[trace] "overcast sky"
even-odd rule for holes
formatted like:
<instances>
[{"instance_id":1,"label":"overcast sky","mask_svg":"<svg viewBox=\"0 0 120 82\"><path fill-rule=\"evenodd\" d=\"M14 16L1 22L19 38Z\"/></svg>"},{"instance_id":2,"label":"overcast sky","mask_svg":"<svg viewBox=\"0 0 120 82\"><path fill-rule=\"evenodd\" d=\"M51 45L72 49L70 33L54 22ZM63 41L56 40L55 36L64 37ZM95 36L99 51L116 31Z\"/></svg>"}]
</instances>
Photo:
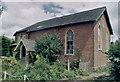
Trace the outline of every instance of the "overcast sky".
<instances>
[{"instance_id":1,"label":"overcast sky","mask_svg":"<svg viewBox=\"0 0 120 82\"><path fill-rule=\"evenodd\" d=\"M73 13L75 13L92 9L105 6L107 7L108 14L110 19L110 23L111 23L114 34L113 39L116 40L118 36L118 3L116 2L6 2L2 3L2 5L4 7L4 11L2 15L2 28L0 28L0 35L4 34L9 37L12 38L13 38L13 33L14 35L15 31L22 29L35 23L45 20L60 16L67 15Z\"/></svg>"}]
</instances>

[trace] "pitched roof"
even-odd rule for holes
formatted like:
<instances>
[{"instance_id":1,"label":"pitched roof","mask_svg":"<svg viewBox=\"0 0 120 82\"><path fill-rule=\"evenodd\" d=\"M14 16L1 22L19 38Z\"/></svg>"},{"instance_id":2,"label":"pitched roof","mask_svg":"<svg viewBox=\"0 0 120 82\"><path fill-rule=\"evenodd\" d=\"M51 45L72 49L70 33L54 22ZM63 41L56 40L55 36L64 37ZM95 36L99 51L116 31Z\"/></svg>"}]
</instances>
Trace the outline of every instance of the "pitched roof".
<instances>
[{"instance_id":1,"label":"pitched roof","mask_svg":"<svg viewBox=\"0 0 120 82\"><path fill-rule=\"evenodd\" d=\"M34 40L22 39L21 39L14 50L15 51L19 49L22 42L23 44L24 45L26 50L29 51L35 51L35 47L34 49L35 45L35 41Z\"/></svg>"},{"instance_id":2,"label":"pitched roof","mask_svg":"<svg viewBox=\"0 0 120 82\"><path fill-rule=\"evenodd\" d=\"M73 14L60 17L58 17L51 19L39 22L23 29L16 32L14 35L18 32L27 31L25 32L30 32L40 30L49 28L54 27L66 25L78 23L87 22L97 21L104 12L107 13L105 15L107 19L108 25L110 29L110 33L113 34L111 26L109 20L108 15L106 9L106 7L100 7L102 8L98 8L91 10L86 11Z\"/></svg>"}]
</instances>

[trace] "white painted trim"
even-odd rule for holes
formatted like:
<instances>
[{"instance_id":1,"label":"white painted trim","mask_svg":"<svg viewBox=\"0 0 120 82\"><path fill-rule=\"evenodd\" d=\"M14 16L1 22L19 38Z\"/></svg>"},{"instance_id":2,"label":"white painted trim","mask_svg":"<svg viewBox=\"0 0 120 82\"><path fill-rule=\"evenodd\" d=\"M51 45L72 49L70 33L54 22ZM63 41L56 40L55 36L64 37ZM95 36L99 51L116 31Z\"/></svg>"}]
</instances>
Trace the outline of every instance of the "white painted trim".
<instances>
[{"instance_id":1,"label":"white painted trim","mask_svg":"<svg viewBox=\"0 0 120 82\"><path fill-rule=\"evenodd\" d=\"M18 46L22 40L22 38L18 43L14 50L15 51L16 51Z\"/></svg>"},{"instance_id":2,"label":"white painted trim","mask_svg":"<svg viewBox=\"0 0 120 82\"><path fill-rule=\"evenodd\" d=\"M101 51L102 49L102 28L99 22L97 29L98 29L98 50ZM100 27L100 36L101 44L100 45L101 47L99 49L99 25Z\"/></svg>"},{"instance_id":3,"label":"white painted trim","mask_svg":"<svg viewBox=\"0 0 120 82\"><path fill-rule=\"evenodd\" d=\"M64 54L65 53L64 55L74 55L74 31L72 29L67 29L67 31L65 33L65 46L64 44L65 48ZM66 49L67 51L67 45L66 47L67 43L67 32L70 30L73 32L73 54L67 54Z\"/></svg>"}]
</instances>

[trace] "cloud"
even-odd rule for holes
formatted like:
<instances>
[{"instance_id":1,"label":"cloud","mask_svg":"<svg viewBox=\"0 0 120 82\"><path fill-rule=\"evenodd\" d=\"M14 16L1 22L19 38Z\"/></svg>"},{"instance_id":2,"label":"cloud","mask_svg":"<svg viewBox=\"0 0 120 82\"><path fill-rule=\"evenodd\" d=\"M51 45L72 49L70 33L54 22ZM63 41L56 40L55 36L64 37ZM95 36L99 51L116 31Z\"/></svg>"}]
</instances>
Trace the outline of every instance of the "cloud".
<instances>
[{"instance_id":1,"label":"cloud","mask_svg":"<svg viewBox=\"0 0 120 82\"><path fill-rule=\"evenodd\" d=\"M69 13L76 13L78 11L74 9L72 9L67 12Z\"/></svg>"},{"instance_id":2,"label":"cloud","mask_svg":"<svg viewBox=\"0 0 120 82\"><path fill-rule=\"evenodd\" d=\"M1 5L4 11L8 10L7 9L7 7L4 2L0 2Z\"/></svg>"},{"instance_id":3,"label":"cloud","mask_svg":"<svg viewBox=\"0 0 120 82\"><path fill-rule=\"evenodd\" d=\"M14 3L16 2L11 3L13 2L9 3L9 2L5 4L8 6L8 10L6 12L5 10L3 14L2 15L2 28L0 28L1 31L2 29L2 33L9 37L13 37L13 33L17 30L24 28L31 25L32 24L33 24L40 21L45 20L49 18L51 18L51 14L48 14L44 13L44 12L41 7L42 6L38 6L42 4L43 3L32 3L26 2L28 3L24 3L20 2L22 3ZM8 32L9 30L13 30L12 31ZM2 35L1 32L0 35ZM22 5L19 5L20 4Z\"/></svg>"},{"instance_id":4,"label":"cloud","mask_svg":"<svg viewBox=\"0 0 120 82\"><path fill-rule=\"evenodd\" d=\"M43 3L42 8L46 14L48 13L52 14L52 13L56 16L55 14L60 13L62 12L58 10L61 9L65 9L61 6L53 3L46 3L48 4L44 4Z\"/></svg>"},{"instance_id":5,"label":"cloud","mask_svg":"<svg viewBox=\"0 0 120 82\"><path fill-rule=\"evenodd\" d=\"M14 37L12 36L15 31L31 25L37 22L38 22L49 19L62 16L64 15L68 15L68 14L80 12L96 8L106 6L107 8L108 13L112 27L114 32L114 36L112 37L116 37L113 39L115 40L117 39L118 31L118 3L108 2L54 2L50 3L46 2L5 2L4 5L6 6L7 10L5 11L4 12L2 16L2 28L0 28L0 32L2 29L3 31L2 33L6 34L9 37ZM9 31L10 29L10 33Z\"/></svg>"}]
</instances>

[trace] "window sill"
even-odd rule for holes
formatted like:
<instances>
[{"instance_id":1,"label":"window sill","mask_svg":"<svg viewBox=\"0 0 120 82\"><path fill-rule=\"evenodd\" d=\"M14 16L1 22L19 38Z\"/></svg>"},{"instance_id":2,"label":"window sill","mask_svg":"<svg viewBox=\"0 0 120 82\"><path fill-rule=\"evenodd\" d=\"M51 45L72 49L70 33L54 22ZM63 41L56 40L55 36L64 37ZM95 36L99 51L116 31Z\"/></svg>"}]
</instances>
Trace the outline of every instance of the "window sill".
<instances>
[{"instance_id":1,"label":"window sill","mask_svg":"<svg viewBox=\"0 0 120 82\"><path fill-rule=\"evenodd\" d=\"M98 51L102 51L102 49L98 49Z\"/></svg>"},{"instance_id":2,"label":"window sill","mask_svg":"<svg viewBox=\"0 0 120 82\"><path fill-rule=\"evenodd\" d=\"M63 54L66 55L75 55L73 54Z\"/></svg>"}]
</instances>

